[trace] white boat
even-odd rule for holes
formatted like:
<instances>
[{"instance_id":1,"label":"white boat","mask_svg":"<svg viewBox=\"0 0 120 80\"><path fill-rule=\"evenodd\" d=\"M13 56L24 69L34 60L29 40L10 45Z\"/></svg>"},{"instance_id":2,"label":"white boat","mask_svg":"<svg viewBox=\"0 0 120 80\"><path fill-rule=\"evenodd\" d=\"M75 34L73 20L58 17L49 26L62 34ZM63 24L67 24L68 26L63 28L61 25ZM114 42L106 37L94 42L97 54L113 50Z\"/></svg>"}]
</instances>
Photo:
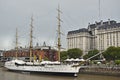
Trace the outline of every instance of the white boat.
<instances>
[{"instance_id":1,"label":"white boat","mask_svg":"<svg viewBox=\"0 0 120 80\"><path fill-rule=\"evenodd\" d=\"M18 60L17 58L13 60L5 62L5 68L9 69L7 70L18 71L32 72L45 73L53 73L57 74L55 73L60 74L72 74L73 76L77 76L77 75L79 72L80 66L73 64L75 65L71 64L64 64L60 62L60 49L61 45L60 40L60 33L61 35L60 28L60 13L59 13L60 11L58 7L58 24L59 22L58 27L58 52L59 60L57 61L52 62L54 61L46 61L38 62L40 61L36 62L35 61L33 62L31 61L32 49L32 31L33 33L32 28L33 28L32 23L33 19L31 17L31 31L30 40L31 38L30 43L30 61L28 62L26 62L22 60ZM15 39L17 40L17 38ZM17 41L15 42L17 43Z\"/></svg>"},{"instance_id":2,"label":"white boat","mask_svg":"<svg viewBox=\"0 0 120 80\"><path fill-rule=\"evenodd\" d=\"M79 74L79 69L80 67L72 65L62 64L59 63L61 62L55 62L47 61L49 62L45 61L41 61L43 62L39 63L39 66L37 63L37 65L33 63L34 64L26 64L28 63L21 60L16 60L18 59L10 61L9 61L5 63L5 67L9 70L16 71L31 72L47 73L60 74L67 74L65 75L69 74L75 76L77 76L78 72Z\"/></svg>"}]
</instances>

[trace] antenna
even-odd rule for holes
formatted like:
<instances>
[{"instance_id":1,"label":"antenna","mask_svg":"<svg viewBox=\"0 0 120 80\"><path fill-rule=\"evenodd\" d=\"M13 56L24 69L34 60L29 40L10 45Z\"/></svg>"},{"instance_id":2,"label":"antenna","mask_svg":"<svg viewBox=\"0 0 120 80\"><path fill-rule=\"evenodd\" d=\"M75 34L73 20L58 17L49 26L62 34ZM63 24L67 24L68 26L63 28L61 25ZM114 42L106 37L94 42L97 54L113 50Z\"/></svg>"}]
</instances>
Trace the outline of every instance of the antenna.
<instances>
[{"instance_id":1,"label":"antenna","mask_svg":"<svg viewBox=\"0 0 120 80\"><path fill-rule=\"evenodd\" d=\"M99 1L99 20L101 20L101 15L100 12L101 14L100 10L100 6L101 8L100 4L100 0Z\"/></svg>"}]
</instances>

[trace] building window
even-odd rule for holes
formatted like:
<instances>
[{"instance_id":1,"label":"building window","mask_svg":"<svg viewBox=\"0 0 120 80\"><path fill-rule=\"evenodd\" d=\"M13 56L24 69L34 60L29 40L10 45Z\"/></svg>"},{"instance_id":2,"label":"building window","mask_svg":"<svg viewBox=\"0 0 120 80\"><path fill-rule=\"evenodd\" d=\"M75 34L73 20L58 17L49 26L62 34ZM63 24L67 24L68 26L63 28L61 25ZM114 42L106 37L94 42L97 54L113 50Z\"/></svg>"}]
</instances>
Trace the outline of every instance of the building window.
<instances>
[{"instance_id":1,"label":"building window","mask_svg":"<svg viewBox=\"0 0 120 80\"><path fill-rule=\"evenodd\" d=\"M109 36L107 32L107 48L109 45Z\"/></svg>"},{"instance_id":2,"label":"building window","mask_svg":"<svg viewBox=\"0 0 120 80\"><path fill-rule=\"evenodd\" d=\"M115 46L115 33L113 33L113 46Z\"/></svg>"},{"instance_id":3,"label":"building window","mask_svg":"<svg viewBox=\"0 0 120 80\"><path fill-rule=\"evenodd\" d=\"M110 46L112 46L112 35L110 31Z\"/></svg>"},{"instance_id":4,"label":"building window","mask_svg":"<svg viewBox=\"0 0 120 80\"><path fill-rule=\"evenodd\" d=\"M118 32L116 32L116 38L117 48L119 45L119 43L118 40L119 42L118 37Z\"/></svg>"}]
</instances>

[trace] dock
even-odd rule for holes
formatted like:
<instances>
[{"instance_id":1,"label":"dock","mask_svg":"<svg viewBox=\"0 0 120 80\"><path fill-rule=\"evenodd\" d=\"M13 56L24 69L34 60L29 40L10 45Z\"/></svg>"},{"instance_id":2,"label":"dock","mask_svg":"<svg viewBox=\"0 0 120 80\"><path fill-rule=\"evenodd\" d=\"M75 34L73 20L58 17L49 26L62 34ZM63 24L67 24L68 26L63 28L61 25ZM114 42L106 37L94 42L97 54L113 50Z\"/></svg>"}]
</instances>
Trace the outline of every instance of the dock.
<instances>
[{"instance_id":1,"label":"dock","mask_svg":"<svg viewBox=\"0 0 120 80\"><path fill-rule=\"evenodd\" d=\"M85 74L91 74L96 75L94 74L98 75L102 75L113 76L120 76L120 66L108 66L110 67L106 66L85 66L87 67L83 67L81 68L79 73L82 74L82 73Z\"/></svg>"}]
</instances>

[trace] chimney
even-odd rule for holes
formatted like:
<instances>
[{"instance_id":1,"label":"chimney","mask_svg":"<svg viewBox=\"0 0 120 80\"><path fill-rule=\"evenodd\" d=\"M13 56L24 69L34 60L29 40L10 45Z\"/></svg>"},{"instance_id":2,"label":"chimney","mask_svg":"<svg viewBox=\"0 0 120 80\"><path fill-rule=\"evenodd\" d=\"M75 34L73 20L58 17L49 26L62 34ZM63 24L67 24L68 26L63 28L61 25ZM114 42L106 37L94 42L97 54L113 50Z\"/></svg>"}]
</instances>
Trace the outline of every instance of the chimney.
<instances>
[{"instance_id":1,"label":"chimney","mask_svg":"<svg viewBox=\"0 0 120 80\"><path fill-rule=\"evenodd\" d=\"M95 21L95 26L97 26L97 21Z\"/></svg>"},{"instance_id":2,"label":"chimney","mask_svg":"<svg viewBox=\"0 0 120 80\"><path fill-rule=\"evenodd\" d=\"M36 44L37 48L39 45L38 41Z\"/></svg>"},{"instance_id":3,"label":"chimney","mask_svg":"<svg viewBox=\"0 0 120 80\"><path fill-rule=\"evenodd\" d=\"M90 32L90 23L88 23L88 29Z\"/></svg>"},{"instance_id":4,"label":"chimney","mask_svg":"<svg viewBox=\"0 0 120 80\"><path fill-rule=\"evenodd\" d=\"M88 23L88 29L90 27L90 23Z\"/></svg>"},{"instance_id":5,"label":"chimney","mask_svg":"<svg viewBox=\"0 0 120 80\"><path fill-rule=\"evenodd\" d=\"M112 24L110 23L110 19L108 19L108 25Z\"/></svg>"},{"instance_id":6,"label":"chimney","mask_svg":"<svg viewBox=\"0 0 120 80\"><path fill-rule=\"evenodd\" d=\"M102 21L101 19L100 24L103 25L103 20Z\"/></svg>"},{"instance_id":7,"label":"chimney","mask_svg":"<svg viewBox=\"0 0 120 80\"><path fill-rule=\"evenodd\" d=\"M88 26L90 26L90 23L88 23Z\"/></svg>"},{"instance_id":8,"label":"chimney","mask_svg":"<svg viewBox=\"0 0 120 80\"><path fill-rule=\"evenodd\" d=\"M46 47L46 44L44 40L43 46Z\"/></svg>"}]
</instances>

